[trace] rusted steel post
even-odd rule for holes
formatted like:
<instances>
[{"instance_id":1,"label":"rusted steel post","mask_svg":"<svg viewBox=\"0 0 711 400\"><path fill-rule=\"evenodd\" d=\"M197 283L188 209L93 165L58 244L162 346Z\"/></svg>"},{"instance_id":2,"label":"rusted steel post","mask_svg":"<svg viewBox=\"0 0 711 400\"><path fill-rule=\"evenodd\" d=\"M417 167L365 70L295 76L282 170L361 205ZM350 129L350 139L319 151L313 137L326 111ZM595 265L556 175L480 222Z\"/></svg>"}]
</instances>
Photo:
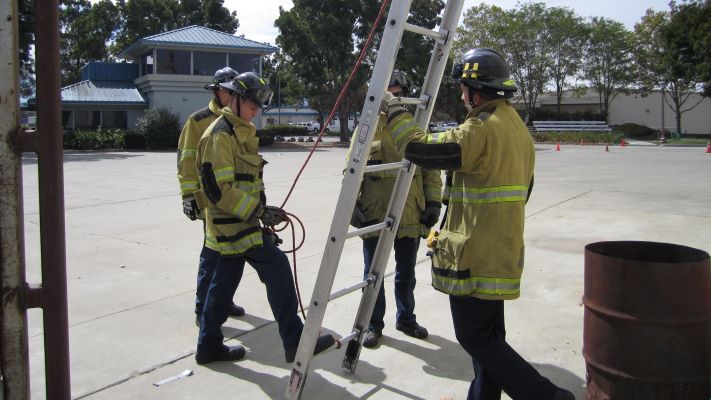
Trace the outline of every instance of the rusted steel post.
<instances>
[{"instance_id":1,"label":"rusted steel post","mask_svg":"<svg viewBox=\"0 0 711 400\"><path fill-rule=\"evenodd\" d=\"M60 64L59 54L60 50L59 5L57 0L35 0L36 27L36 53L37 76L36 81L37 103L37 122L40 138L38 146L38 167L41 253L42 287L40 296L43 306L44 344L45 352L46 392L48 400L70 400L70 392L67 294L63 182L63 141L61 125Z\"/></svg>"},{"instance_id":2,"label":"rusted steel post","mask_svg":"<svg viewBox=\"0 0 711 400\"><path fill-rule=\"evenodd\" d=\"M4 62L0 63L0 132L0 276L1 282L0 333L0 398L10 400L29 398L29 375L26 314L23 303L24 273L23 249L22 202L19 140L20 120L19 93L18 14L17 1L2 1L0 5L0 57Z\"/></svg>"}]
</instances>

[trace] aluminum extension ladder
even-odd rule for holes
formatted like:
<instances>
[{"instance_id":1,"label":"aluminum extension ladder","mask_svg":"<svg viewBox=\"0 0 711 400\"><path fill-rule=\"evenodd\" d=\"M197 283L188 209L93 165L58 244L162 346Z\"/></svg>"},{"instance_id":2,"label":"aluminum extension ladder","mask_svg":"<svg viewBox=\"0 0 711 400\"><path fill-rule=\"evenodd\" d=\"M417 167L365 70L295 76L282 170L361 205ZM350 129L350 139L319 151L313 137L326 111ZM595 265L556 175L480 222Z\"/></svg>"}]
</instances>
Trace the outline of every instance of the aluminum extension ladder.
<instances>
[{"instance_id":1,"label":"aluminum extension ladder","mask_svg":"<svg viewBox=\"0 0 711 400\"><path fill-rule=\"evenodd\" d=\"M392 0L362 113L358 135L354 140L336 208L326 244L301 338L286 391L286 399L299 399L304 388L317 338L320 333L328 302L351 292L364 288L358 312L351 332L340 339L342 343L348 342L342 366L354 373L359 357L364 333L368 326L380 287L415 170L415 166L406 160L395 163L366 166L379 117L379 108L393 69L403 33L408 31L434 38L435 42L421 93L419 98L402 98L402 104L416 105L415 120L425 130L430 119L463 5L463 0L447 0L439 30L431 30L407 23L412 0ZM384 222L349 232L349 224L364 173L399 169ZM379 230L380 235L367 279L356 284L333 293L331 292L345 240Z\"/></svg>"}]
</instances>

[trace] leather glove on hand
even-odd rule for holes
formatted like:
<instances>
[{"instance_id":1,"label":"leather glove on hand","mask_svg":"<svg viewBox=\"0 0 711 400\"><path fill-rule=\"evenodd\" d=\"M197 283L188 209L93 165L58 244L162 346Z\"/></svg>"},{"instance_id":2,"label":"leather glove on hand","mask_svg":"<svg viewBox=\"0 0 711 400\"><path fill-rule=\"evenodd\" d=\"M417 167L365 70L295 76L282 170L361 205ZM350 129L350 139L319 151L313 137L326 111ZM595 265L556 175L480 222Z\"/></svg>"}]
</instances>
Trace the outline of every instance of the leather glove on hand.
<instances>
[{"instance_id":1,"label":"leather glove on hand","mask_svg":"<svg viewBox=\"0 0 711 400\"><path fill-rule=\"evenodd\" d=\"M183 199L183 212L189 219L193 221L197 219L198 209L197 202L194 196L188 196Z\"/></svg>"},{"instance_id":2,"label":"leather glove on hand","mask_svg":"<svg viewBox=\"0 0 711 400\"><path fill-rule=\"evenodd\" d=\"M366 219L365 215L361 209L359 203L356 203L355 207L354 207L350 223L353 227L357 228L361 228L365 225Z\"/></svg>"},{"instance_id":3,"label":"leather glove on hand","mask_svg":"<svg viewBox=\"0 0 711 400\"><path fill-rule=\"evenodd\" d=\"M387 113L391 107L402 106L400 98L395 96L390 92L386 91L383 96L380 106L380 111Z\"/></svg>"},{"instance_id":4,"label":"leather glove on hand","mask_svg":"<svg viewBox=\"0 0 711 400\"><path fill-rule=\"evenodd\" d=\"M428 228L433 227L439 219L441 207L441 203L433 201L427 201L425 209L422 213L420 221L423 224Z\"/></svg>"},{"instance_id":5,"label":"leather glove on hand","mask_svg":"<svg viewBox=\"0 0 711 400\"><path fill-rule=\"evenodd\" d=\"M263 224L267 226L275 226L285 221L287 218L286 214L284 210L278 207L272 206L262 206L256 210L256 216L260 219Z\"/></svg>"}]
</instances>

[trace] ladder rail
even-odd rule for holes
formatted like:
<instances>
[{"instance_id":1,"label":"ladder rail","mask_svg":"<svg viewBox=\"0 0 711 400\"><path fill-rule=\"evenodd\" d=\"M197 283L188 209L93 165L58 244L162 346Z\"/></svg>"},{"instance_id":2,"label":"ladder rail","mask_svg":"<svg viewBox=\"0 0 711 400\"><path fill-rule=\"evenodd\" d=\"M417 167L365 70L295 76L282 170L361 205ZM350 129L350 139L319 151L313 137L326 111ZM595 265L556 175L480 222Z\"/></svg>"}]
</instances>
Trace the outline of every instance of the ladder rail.
<instances>
[{"instance_id":1,"label":"ladder rail","mask_svg":"<svg viewBox=\"0 0 711 400\"><path fill-rule=\"evenodd\" d=\"M420 97L403 99L403 103L417 105L415 119L422 128L426 129L434 105L451 47L453 36L463 5L463 0L450 0L446 4L439 33L407 23L412 0L392 0L386 21L372 76L362 111L358 132L353 141L343 182L325 247L302 334L285 395L287 399L300 399L307 378L317 338L321 330L327 304L332 298L331 291L346 239L366 233L381 230L369 273L364 281L350 287L350 291L364 288L355 322L350 334L342 338L339 343L349 342L342 365L354 372L359 356L364 332L370 320L376 299L385 275L385 270L397 231L415 170L415 166L404 160L394 167L366 166L380 115L379 108L392 71L403 34L405 30L436 38ZM386 214L385 222L372 226L349 232L350 213L342 210L353 210L355 205L364 173L399 168ZM336 293L336 298L346 294L343 290Z\"/></svg>"},{"instance_id":2,"label":"ladder rail","mask_svg":"<svg viewBox=\"0 0 711 400\"><path fill-rule=\"evenodd\" d=\"M399 217L390 229L381 233L371 264L370 278L376 278L375 285L366 287L363 294L353 329L363 332L368 326L382 281L382 272L385 268L396 236ZM448 35L444 35L442 40L436 40L420 96L434 100L437 96L452 43L453 38ZM414 165L410 170L399 175L394 187L386 215L391 216L396 212L401 216L415 170ZM463 0L449 1L445 8L441 26L443 32L452 32L458 21L463 5ZM349 342L343 362L343 367L353 372L355 371L361 350L362 334L359 338L353 339ZM424 108L418 107L415 113L415 118L419 126L425 131L433 110L434 102L427 104ZM401 193L405 195L397 195Z\"/></svg>"},{"instance_id":3,"label":"ladder rail","mask_svg":"<svg viewBox=\"0 0 711 400\"><path fill-rule=\"evenodd\" d=\"M337 270L337 265L343 250L351 215L343 212L335 212L333 218L309 307L306 319L295 358L285 396L288 400L300 398L313 356L316 340L319 334L330 292ZM374 71L363 108L357 137L353 138L352 147L341 190L337 203L336 210L354 210L359 188L362 181L365 167L379 118L379 109L390 72L394 68L395 57L377 57ZM411 0L392 0L379 50L396 56L404 26L395 22L402 16L407 16Z\"/></svg>"}]
</instances>

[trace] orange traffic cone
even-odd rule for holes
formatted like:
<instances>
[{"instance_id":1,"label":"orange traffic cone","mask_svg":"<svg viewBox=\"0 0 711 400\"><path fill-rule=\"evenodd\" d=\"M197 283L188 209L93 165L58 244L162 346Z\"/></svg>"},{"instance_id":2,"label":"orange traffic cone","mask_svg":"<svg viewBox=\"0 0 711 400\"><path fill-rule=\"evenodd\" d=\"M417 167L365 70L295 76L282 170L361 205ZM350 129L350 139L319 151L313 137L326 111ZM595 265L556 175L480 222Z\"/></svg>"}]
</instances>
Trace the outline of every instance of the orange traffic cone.
<instances>
[{"instance_id":1,"label":"orange traffic cone","mask_svg":"<svg viewBox=\"0 0 711 400\"><path fill-rule=\"evenodd\" d=\"M711 153L711 141L708 141L707 144L706 153Z\"/></svg>"},{"instance_id":2,"label":"orange traffic cone","mask_svg":"<svg viewBox=\"0 0 711 400\"><path fill-rule=\"evenodd\" d=\"M560 151L560 144L558 143L557 142L556 151Z\"/></svg>"},{"instance_id":3,"label":"orange traffic cone","mask_svg":"<svg viewBox=\"0 0 711 400\"><path fill-rule=\"evenodd\" d=\"M626 145L625 142L624 138L622 139L621 140L621 147L624 147Z\"/></svg>"}]
</instances>

